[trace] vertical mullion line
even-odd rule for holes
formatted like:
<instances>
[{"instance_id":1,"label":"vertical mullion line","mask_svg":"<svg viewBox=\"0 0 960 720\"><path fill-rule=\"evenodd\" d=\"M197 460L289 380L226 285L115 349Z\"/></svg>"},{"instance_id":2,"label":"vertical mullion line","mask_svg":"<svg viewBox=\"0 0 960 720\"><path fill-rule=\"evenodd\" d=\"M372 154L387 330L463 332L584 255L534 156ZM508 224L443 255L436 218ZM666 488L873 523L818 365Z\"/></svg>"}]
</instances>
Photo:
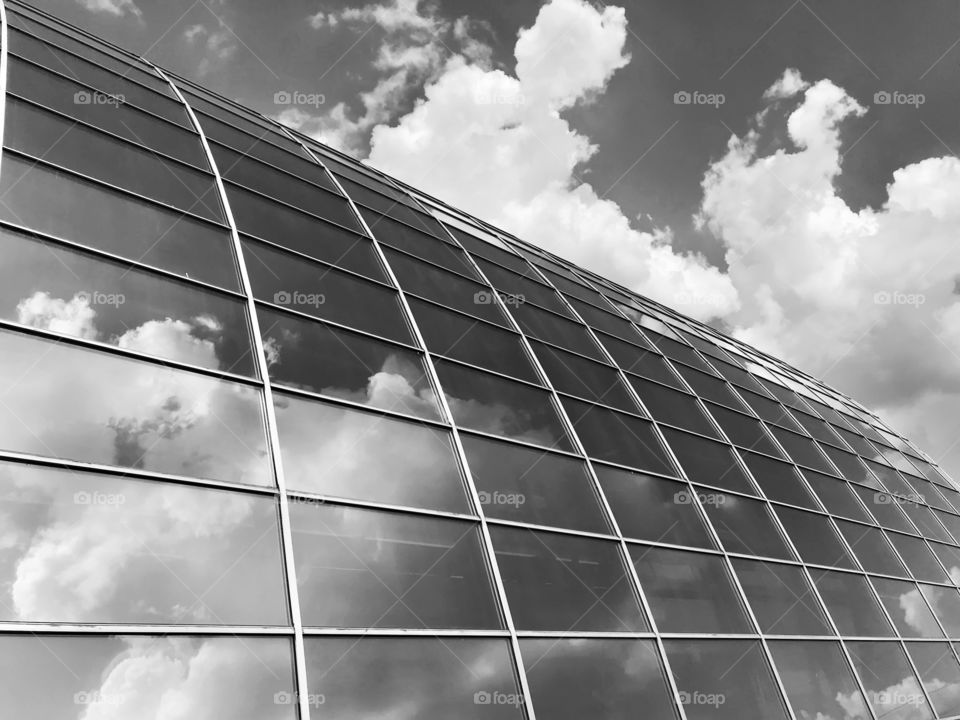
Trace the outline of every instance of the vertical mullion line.
<instances>
[{"instance_id":1,"label":"vertical mullion line","mask_svg":"<svg viewBox=\"0 0 960 720\"><path fill-rule=\"evenodd\" d=\"M347 201L361 225L371 240L376 253L390 280L396 288L403 311L416 339L424 354L424 362L442 409L450 424L456 452L463 471L471 501L477 513L490 569L504 621L509 634L515 665L528 720L536 720L519 646L519 642L496 557L491 536L484 512L451 409L442 388L433 361L403 290L374 234L349 194L345 191L338 178L326 166L314 152L278 122L278 127L292 140L298 144L328 175Z\"/></svg>"},{"instance_id":2,"label":"vertical mullion line","mask_svg":"<svg viewBox=\"0 0 960 720\"><path fill-rule=\"evenodd\" d=\"M0 171L2 171L2 163L5 120L7 79L8 73L8 22L7 13L4 0L0 0Z\"/></svg>"},{"instance_id":3,"label":"vertical mullion line","mask_svg":"<svg viewBox=\"0 0 960 720\"><path fill-rule=\"evenodd\" d=\"M279 437L272 391L252 288L235 222L222 179L204 132L194 112L178 88L160 68L143 58L168 85L183 105L198 135L211 170L230 231L243 291L245 295L258 370L263 384L263 400L265 408L268 437L279 497L280 524L287 583L287 592L294 632L294 653L297 700L301 720L310 720L304 639L294 557L289 507L280 449Z\"/></svg>"},{"instance_id":4,"label":"vertical mullion line","mask_svg":"<svg viewBox=\"0 0 960 720\"><path fill-rule=\"evenodd\" d=\"M470 253L465 250L456 238L436 216L429 214L440 223L457 247L461 249L477 273L491 288L493 295L513 328L519 335L522 344L531 361L542 378L578 452L583 456L588 472L589 477L606 516L607 521L615 534L628 575L652 629L668 685L673 695L676 708L683 720L687 718L679 689L676 684L654 616L641 585L630 555L629 549L590 460L552 383L533 350L528 339L500 296ZM414 198L419 205L426 210L426 206ZM530 265L529 261L517 255Z\"/></svg>"}]
</instances>

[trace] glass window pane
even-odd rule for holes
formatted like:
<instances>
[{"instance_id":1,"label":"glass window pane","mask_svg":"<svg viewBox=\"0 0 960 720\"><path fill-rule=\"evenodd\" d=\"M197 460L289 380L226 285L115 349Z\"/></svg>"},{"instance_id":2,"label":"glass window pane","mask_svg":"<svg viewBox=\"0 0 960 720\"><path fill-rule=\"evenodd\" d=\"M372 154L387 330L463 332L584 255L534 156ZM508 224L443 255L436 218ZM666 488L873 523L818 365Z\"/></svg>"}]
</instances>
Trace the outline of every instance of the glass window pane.
<instances>
[{"instance_id":1,"label":"glass window pane","mask_svg":"<svg viewBox=\"0 0 960 720\"><path fill-rule=\"evenodd\" d=\"M837 643L812 641L771 641L769 645L774 664L779 672L789 701L797 718L825 720L872 720L865 700Z\"/></svg>"},{"instance_id":2,"label":"glass window pane","mask_svg":"<svg viewBox=\"0 0 960 720\"><path fill-rule=\"evenodd\" d=\"M645 335L663 354L672 360L710 373L710 369L707 365L690 346L672 339L668 338L661 334L651 331L646 331Z\"/></svg>"},{"instance_id":3,"label":"glass window pane","mask_svg":"<svg viewBox=\"0 0 960 720\"><path fill-rule=\"evenodd\" d=\"M597 336L619 367L628 372L639 375L678 389L683 389L680 382L663 357L652 351L614 339L599 332Z\"/></svg>"},{"instance_id":4,"label":"glass window pane","mask_svg":"<svg viewBox=\"0 0 960 720\"><path fill-rule=\"evenodd\" d=\"M0 317L20 324L104 343L168 359L239 374L256 375L244 302L105 259L0 227L0 256L5 259L0 268Z\"/></svg>"},{"instance_id":5,"label":"glass window pane","mask_svg":"<svg viewBox=\"0 0 960 720\"><path fill-rule=\"evenodd\" d=\"M239 278L229 233L226 229L182 215L149 202L119 193L104 186L40 164L31 163L11 153L3 153L3 171L0 175L0 217L4 220L202 281L234 290L239 290Z\"/></svg>"},{"instance_id":6,"label":"glass window pane","mask_svg":"<svg viewBox=\"0 0 960 720\"><path fill-rule=\"evenodd\" d=\"M738 496L718 493L712 502L706 504L706 510L726 551L782 559L794 559L791 553L773 522L768 504Z\"/></svg>"},{"instance_id":7,"label":"glass window pane","mask_svg":"<svg viewBox=\"0 0 960 720\"><path fill-rule=\"evenodd\" d=\"M844 636L875 637L893 636L893 631L883 614L876 596L864 576L857 574L811 569L810 572L822 599L840 634Z\"/></svg>"},{"instance_id":8,"label":"glass window pane","mask_svg":"<svg viewBox=\"0 0 960 720\"><path fill-rule=\"evenodd\" d=\"M82 173L96 179L165 203L207 219L223 222L218 194L212 176L160 158L148 150L121 142L107 135L77 124L10 97L6 103L5 144L44 161Z\"/></svg>"},{"instance_id":9,"label":"glass window pane","mask_svg":"<svg viewBox=\"0 0 960 720\"><path fill-rule=\"evenodd\" d=\"M943 565L946 569L951 582L956 585L960 585L960 548L950 545L946 545L938 543L932 543L931 545L935 553Z\"/></svg>"},{"instance_id":10,"label":"glass window pane","mask_svg":"<svg viewBox=\"0 0 960 720\"><path fill-rule=\"evenodd\" d=\"M873 577L871 579L879 597L902 637L940 638L944 635L939 628L917 585L909 582Z\"/></svg>"},{"instance_id":11,"label":"glass window pane","mask_svg":"<svg viewBox=\"0 0 960 720\"><path fill-rule=\"evenodd\" d=\"M271 379L274 383L311 391L377 408L388 409L437 420L440 412L420 354L402 347L385 343L354 333L261 307L258 311L263 342Z\"/></svg>"},{"instance_id":12,"label":"glass window pane","mask_svg":"<svg viewBox=\"0 0 960 720\"><path fill-rule=\"evenodd\" d=\"M523 529L494 526L490 530L500 571L517 630L584 631L608 631L639 632L648 629L619 551L619 543Z\"/></svg>"},{"instance_id":13,"label":"glass window pane","mask_svg":"<svg viewBox=\"0 0 960 720\"><path fill-rule=\"evenodd\" d=\"M384 183L365 175L363 185L341 177L339 179L347 194L358 204L401 221L414 228L444 238L444 232L438 221L423 213L413 209L411 205L396 201L396 190L390 187L388 192L380 192L386 190Z\"/></svg>"},{"instance_id":14,"label":"glass window pane","mask_svg":"<svg viewBox=\"0 0 960 720\"><path fill-rule=\"evenodd\" d=\"M678 365L676 369L697 395L703 398L740 410L745 410L744 404L737 398L729 385L715 376L691 369L683 365Z\"/></svg>"},{"instance_id":15,"label":"glass window pane","mask_svg":"<svg viewBox=\"0 0 960 720\"><path fill-rule=\"evenodd\" d=\"M531 345L552 385L557 391L573 395L589 401L609 405L615 408L635 413L641 412L630 396L618 372L610 366L590 361L582 357L532 340Z\"/></svg>"},{"instance_id":16,"label":"glass window pane","mask_svg":"<svg viewBox=\"0 0 960 720\"><path fill-rule=\"evenodd\" d=\"M901 647L897 643L860 641L846 643L856 670L867 692L867 697L877 717L887 720L926 720L934 717L922 691L919 681L911 668Z\"/></svg>"},{"instance_id":17,"label":"glass window pane","mask_svg":"<svg viewBox=\"0 0 960 720\"><path fill-rule=\"evenodd\" d=\"M949 717L960 715L960 666L948 643L939 643L907 642L906 645L908 653L919 674L938 717Z\"/></svg>"},{"instance_id":18,"label":"glass window pane","mask_svg":"<svg viewBox=\"0 0 960 720\"><path fill-rule=\"evenodd\" d=\"M408 300L415 319L429 351L501 373L539 384L540 380L522 344L520 335L457 313L446 310L411 296Z\"/></svg>"},{"instance_id":19,"label":"glass window pane","mask_svg":"<svg viewBox=\"0 0 960 720\"><path fill-rule=\"evenodd\" d=\"M783 430L777 427L772 427L772 432L791 458L798 464L824 472L831 472L832 468L820 452L816 443L800 435Z\"/></svg>"},{"instance_id":20,"label":"glass window pane","mask_svg":"<svg viewBox=\"0 0 960 720\"><path fill-rule=\"evenodd\" d=\"M269 497L8 462L0 462L0 518L12 542L0 558L0 620L27 622L136 623L190 625L287 625L288 619L276 500Z\"/></svg>"},{"instance_id":21,"label":"glass window pane","mask_svg":"<svg viewBox=\"0 0 960 720\"><path fill-rule=\"evenodd\" d=\"M524 333L535 338L558 346L602 362L606 359L591 337L586 327L578 323L540 309L526 303L520 302L512 305L510 311Z\"/></svg>"},{"instance_id":22,"label":"glass window pane","mask_svg":"<svg viewBox=\"0 0 960 720\"><path fill-rule=\"evenodd\" d=\"M677 718L673 695L669 690L655 643L649 640L522 638L520 644L534 708L539 717L555 720L581 720L585 718L602 718L606 720L630 720L636 718L639 707L647 717L667 720Z\"/></svg>"},{"instance_id":23,"label":"glass window pane","mask_svg":"<svg viewBox=\"0 0 960 720\"><path fill-rule=\"evenodd\" d=\"M476 317L507 327L507 322L492 291L488 287L416 260L411 257L385 247L383 251L401 287L405 291Z\"/></svg>"},{"instance_id":24,"label":"glass window pane","mask_svg":"<svg viewBox=\"0 0 960 720\"><path fill-rule=\"evenodd\" d=\"M872 522L846 482L811 471L801 471L825 508L831 514L866 522Z\"/></svg>"},{"instance_id":25,"label":"glass window pane","mask_svg":"<svg viewBox=\"0 0 960 720\"><path fill-rule=\"evenodd\" d=\"M827 516L777 506L775 511L803 562L813 564L833 566L855 570L856 566Z\"/></svg>"},{"instance_id":26,"label":"glass window pane","mask_svg":"<svg viewBox=\"0 0 960 720\"><path fill-rule=\"evenodd\" d=\"M583 461L526 447L473 436L463 433L461 437L470 470L478 491L485 514L488 517L602 533L610 532Z\"/></svg>"},{"instance_id":27,"label":"glass window pane","mask_svg":"<svg viewBox=\"0 0 960 720\"><path fill-rule=\"evenodd\" d=\"M841 532L865 571L872 573L908 577L907 572L895 553L886 536L879 528L838 520L837 524Z\"/></svg>"},{"instance_id":28,"label":"glass window pane","mask_svg":"<svg viewBox=\"0 0 960 720\"><path fill-rule=\"evenodd\" d=\"M178 126L159 120L127 103L125 97L94 90L41 69L11 56L9 65L7 91L138 144L148 147L207 171L209 166L198 135ZM121 82L125 89L130 89L130 85Z\"/></svg>"},{"instance_id":29,"label":"glass window pane","mask_svg":"<svg viewBox=\"0 0 960 720\"><path fill-rule=\"evenodd\" d=\"M630 382L652 417L658 421L700 434L719 439L719 434L707 418L694 397L636 377L628 376Z\"/></svg>"},{"instance_id":30,"label":"glass window pane","mask_svg":"<svg viewBox=\"0 0 960 720\"><path fill-rule=\"evenodd\" d=\"M417 637L362 637L309 637L305 639L308 687L311 698L317 702L311 714L329 720L350 720L405 717L420 720L446 720L453 718L468 720L523 720L523 702L516 681L508 642L503 638Z\"/></svg>"},{"instance_id":31,"label":"glass window pane","mask_svg":"<svg viewBox=\"0 0 960 720\"><path fill-rule=\"evenodd\" d=\"M645 595L650 606L658 631L674 633L718 633L723 634L752 633L753 629L731 580L725 560L721 555L708 555L684 551L634 545L630 547L630 553Z\"/></svg>"},{"instance_id":32,"label":"glass window pane","mask_svg":"<svg viewBox=\"0 0 960 720\"><path fill-rule=\"evenodd\" d=\"M853 489L859 496L869 511L881 526L907 533L915 533L914 529L902 512L895 497L885 493L873 492L865 488L853 485Z\"/></svg>"},{"instance_id":33,"label":"glass window pane","mask_svg":"<svg viewBox=\"0 0 960 720\"><path fill-rule=\"evenodd\" d=\"M886 534L915 579L943 583L950 582L930 548L921 539L911 536L907 536L896 533L890 532Z\"/></svg>"},{"instance_id":34,"label":"glass window pane","mask_svg":"<svg viewBox=\"0 0 960 720\"><path fill-rule=\"evenodd\" d=\"M794 429L799 430L799 426L788 413L787 409L775 401L755 393L747 392L740 392L741 396L760 418L767 422L776 424ZM717 363L718 368L726 365L723 363Z\"/></svg>"},{"instance_id":35,"label":"glass window pane","mask_svg":"<svg viewBox=\"0 0 960 720\"><path fill-rule=\"evenodd\" d=\"M641 470L671 475L676 473L654 432L652 423L633 416L620 413L598 406L563 398L561 401L588 456L597 459L634 467Z\"/></svg>"},{"instance_id":36,"label":"glass window pane","mask_svg":"<svg viewBox=\"0 0 960 720\"><path fill-rule=\"evenodd\" d=\"M747 640L665 640L665 649L688 720L742 720L757 718L765 720L787 719L787 713L759 642Z\"/></svg>"},{"instance_id":37,"label":"glass window pane","mask_svg":"<svg viewBox=\"0 0 960 720\"><path fill-rule=\"evenodd\" d=\"M135 717L145 720L178 716L198 720L213 720L228 717L234 720L296 720L292 644L290 638L237 636L59 635L0 635L0 672L5 680L0 685L0 704L10 716L26 720L81 718Z\"/></svg>"},{"instance_id":38,"label":"glass window pane","mask_svg":"<svg viewBox=\"0 0 960 720\"><path fill-rule=\"evenodd\" d=\"M945 526L953 538L953 542L957 542L957 538L960 538L960 517L950 512L945 512L935 511L935 513L939 519Z\"/></svg>"},{"instance_id":39,"label":"glass window pane","mask_svg":"<svg viewBox=\"0 0 960 720\"><path fill-rule=\"evenodd\" d=\"M664 436L691 481L700 484L715 486L756 495L752 484L737 461L732 448L727 445L670 429L663 428Z\"/></svg>"},{"instance_id":40,"label":"glass window pane","mask_svg":"<svg viewBox=\"0 0 960 720\"><path fill-rule=\"evenodd\" d=\"M393 627L398 628L459 628L496 629L502 627L482 550L479 527L476 523L307 502L291 502L290 513L297 578L304 625L347 628Z\"/></svg>"},{"instance_id":41,"label":"glass window pane","mask_svg":"<svg viewBox=\"0 0 960 720\"><path fill-rule=\"evenodd\" d=\"M454 455L450 433L445 430L342 406L275 393L274 398L284 472L288 489L318 494L393 504L469 513L460 471Z\"/></svg>"},{"instance_id":42,"label":"glass window pane","mask_svg":"<svg viewBox=\"0 0 960 720\"><path fill-rule=\"evenodd\" d=\"M274 481L267 448L260 390L192 373L5 331L0 334L0 376L7 379L0 395L0 441L5 449L74 460L255 485L272 485ZM185 342L178 336L170 342Z\"/></svg>"},{"instance_id":43,"label":"glass window pane","mask_svg":"<svg viewBox=\"0 0 960 720\"><path fill-rule=\"evenodd\" d=\"M848 481L862 484L877 490L882 490L881 486L856 455L827 446L822 446L824 451L830 458L839 470L842 476Z\"/></svg>"},{"instance_id":44,"label":"glass window pane","mask_svg":"<svg viewBox=\"0 0 960 720\"><path fill-rule=\"evenodd\" d=\"M571 313L555 291L542 284L508 271L494 264L479 258L474 258L478 265L493 287L499 291L524 302L530 302L567 317L571 317Z\"/></svg>"},{"instance_id":45,"label":"glass window pane","mask_svg":"<svg viewBox=\"0 0 960 720\"><path fill-rule=\"evenodd\" d=\"M358 234L280 204L230 183L224 184L235 222L239 231L343 269L349 270L383 282L388 281L371 241Z\"/></svg>"},{"instance_id":46,"label":"glass window pane","mask_svg":"<svg viewBox=\"0 0 960 720\"><path fill-rule=\"evenodd\" d=\"M791 413L810 435L821 442L830 443L839 447L842 446L842 442L837 434L831 430L828 424L804 412L794 411Z\"/></svg>"},{"instance_id":47,"label":"glass window pane","mask_svg":"<svg viewBox=\"0 0 960 720\"><path fill-rule=\"evenodd\" d=\"M395 340L412 343L412 336L402 313L397 293L390 289L355 277L249 240L243 240L242 245L253 292L258 299Z\"/></svg>"},{"instance_id":48,"label":"glass window pane","mask_svg":"<svg viewBox=\"0 0 960 720\"><path fill-rule=\"evenodd\" d=\"M687 485L657 477L595 464L594 469L622 533L627 537L655 542L711 548L716 547L697 508L697 502Z\"/></svg>"},{"instance_id":49,"label":"glass window pane","mask_svg":"<svg viewBox=\"0 0 960 720\"><path fill-rule=\"evenodd\" d=\"M946 542L952 542L952 537L945 531L931 511L929 507L917 504L915 499L903 498L899 502L901 508L923 536Z\"/></svg>"},{"instance_id":50,"label":"glass window pane","mask_svg":"<svg viewBox=\"0 0 960 720\"><path fill-rule=\"evenodd\" d=\"M735 557L732 562L748 601L752 608L763 633L781 635L833 635L832 631L821 609L818 601L802 570L795 566L744 560Z\"/></svg>"},{"instance_id":51,"label":"glass window pane","mask_svg":"<svg viewBox=\"0 0 960 720\"><path fill-rule=\"evenodd\" d=\"M542 390L438 359L434 364L456 424L466 428L558 449L571 450L572 446L548 393Z\"/></svg>"},{"instance_id":52,"label":"glass window pane","mask_svg":"<svg viewBox=\"0 0 960 720\"><path fill-rule=\"evenodd\" d=\"M728 410L713 404L707 403L708 410L733 444L750 450L754 450L778 458L785 457L779 449L773 442L762 423L746 415Z\"/></svg>"},{"instance_id":53,"label":"glass window pane","mask_svg":"<svg viewBox=\"0 0 960 720\"><path fill-rule=\"evenodd\" d=\"M793 465L775 460L761 455L742 451L741 456L757 483L769 499L813 509L817 507L804 485L802 480Z\"/></svg>"},{"instance_id":54,"label":"glass window pane","mask_svg":"<svg viewBox=\"0 0 960 720\"><path fill-rule=\"evenodd\" d=\"M596 330L601 330L629 343L639 343L643 342L632 324L619 316L599 309L589 304L568 297L567 299L586 324ZM597 295L597 302L603 302Z\"/></svg>"},{"instance_id":55,"label":"glass window pane","mask_svg":"<svg viewBox=\"0 0 960 720\"><path fill-rule=\"evenodd\" d=\"M946 587L923 584L919 585L921 591L947 635L952 638L960 637L960 595L955 589Z\"/></svg>"}]
</instances>

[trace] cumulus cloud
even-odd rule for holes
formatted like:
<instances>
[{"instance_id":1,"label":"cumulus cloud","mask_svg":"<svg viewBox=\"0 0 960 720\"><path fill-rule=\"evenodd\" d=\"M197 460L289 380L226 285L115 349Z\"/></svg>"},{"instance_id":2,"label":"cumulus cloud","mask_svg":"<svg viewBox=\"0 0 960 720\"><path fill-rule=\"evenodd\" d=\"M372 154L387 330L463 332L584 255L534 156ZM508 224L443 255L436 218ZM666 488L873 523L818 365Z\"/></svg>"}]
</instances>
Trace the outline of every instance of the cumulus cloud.
<instances>
[{"instance_id":1,"label":"cumulus cloud","mask_svg":"<svg viewBox=\"0 0 960 720\"><path fill-rule=\"evenodd\" d=\"M217 65L231 58L238 48L235 36L221 20L218 27L212 30L201 24L195 24L190 26L184 31L183 36L187 43L195 47L202 48L205 55L198 66L198 72L201 76L206 74Z\"/></svg>"},{"instance_id":2,"label":"cumulus cloud","mask_svg":"<svg viewBox=\"0 0 960 720\"><path fill-rule=\"evenodd\" d=\"M16 321L26 326L44 329L86 339L96 339L98 334L94 321L96 312L90 305L89 297L84 294L78 294L69 300L51 297L47 292L37 291L31 296L19 302L16 309Z\"/></svg>"},{"instance_id":3,"label":"cumulus cloud","mask_svg":"<svg viewBox=\"0 0 960 720\"><path fill-rule=\"evenodd\" d=\"M142 12L133 0L76 0L78 4L90 11L96 13L103 13L119 17L129 14L142 19Z\"/></svg>"},{"instance_id":4,"label":"cumulus cloud","mask_svg":"<svg viewBox=\"0 0 960 720\"><path fill-rule=\"evenodd\" d=\"M856 143L855 128L866 110L857 100L827 78L810 84L790 69L766 93L772 99L794 94L796 106L788 115L785 129L794 146L762 157L758 152L759 128L729 140L726 152L705 174L700 219L725 245L729 276L740 295L741 307L725 316L736 336L792 363L881 411L897 429L935 452L953 447L956 435L955 406L960 392L960 309L955 283L960 271L955 250L957 204L950 201L960 189L960 161L952 157L929 158L896 170L887 188L887 200L881 207L854 210L835 189L842 167L842 147Z\"/></svg>"}]
</instances>

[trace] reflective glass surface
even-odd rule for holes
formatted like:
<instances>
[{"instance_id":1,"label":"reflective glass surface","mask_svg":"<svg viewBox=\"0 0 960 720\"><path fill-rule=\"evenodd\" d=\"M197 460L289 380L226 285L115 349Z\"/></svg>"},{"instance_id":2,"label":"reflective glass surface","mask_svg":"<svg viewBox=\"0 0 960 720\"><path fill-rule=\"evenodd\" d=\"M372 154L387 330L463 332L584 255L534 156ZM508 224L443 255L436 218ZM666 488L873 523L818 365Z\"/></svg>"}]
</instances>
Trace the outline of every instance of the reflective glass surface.
<instances>
[{"instance_id":1,"label":"reflective glass surface","mask_svg":"<svg viewBox=\"0 0 960 720\"><path fill-rule=\"evenodd\" d=\"M535 338L599 361L605 361L604 356L590 335L585 326L523 302L517 302L510 306L511 313L524 333Z\"/></svg>"},{"instance_id":2,"label":"reflective glass surface","mask_svg":"<svg viewBox=\"0 0 960 720\"><path fill-rule=\"evenodd\" d=\"M898 644L860 641L846 643L856 670L867 692L867 699L877 717L893 720L926 720L934 717L922 690L920 682L908 662L903 650Z\"/></svg>"},{"instance_id":3,"label":"reflective glass surface","mask_svg":"<svg viewBox=\"0 0 960 720\"><path fill-rule=\"evenodd\" d=\"M714 404L707 404L708 410L720 426L731 442L740 447L759 452L776 457L783 457L783 453L779 450L765 430L765 426L753 418L741 413L734 412Z\"/></svg>"},{"instance_id":4,"label":"reflective glass surface","mask_svg":"<svg viewBox=\"0 0 960 720\"><path fill-rule=\"evenodd\" d=\"M703 412L693 396L672 390L655 383L631 376L628 376L640 399L653 418L660 422L711 437L719 438L719 434Z\"/></svg>"},{"instance_id":5,"label":"reflective glass surface","mask_svg":"<svg viewBox=\"0 0 960 720\"><path fill-rule=\"evenodd\" d=\"M893 549L886 535L879 528L838 520L837 525L841 533L862 567L868 572L907 577L906 571Z\"/></svg>"},{"instance_id":6,"label":"reflective glass surface","mask_svg":"<svg viewBox=\"0 0 960 720\"><path fill-rule=\"evenodd\" d=\"M917 585L909 582L873 577L871 580L881 601L901 636L912 638L940 638L944 635L939 628Z\"/></svg>"},{"instance_id":7,"label":"reflective glass surface","mask_svg":"<svg viewBox=\"0 0 960 720\"><path fill-rule=\"evenodd\" d=\"M304 399L281 393L274 393L281 452L288 489L312 493L394 504L464 512L468 506L459 468L454 456L450 433L446 430L334 404Z\"/></svg>"},{"instance_id":8,"label":"reflective glass surface","mask_svg":"<svg viewBox=\"0 0 960 720\"><path fill-rule=\"evenodd\" d=\"M918 673L938 717L952 717L960 714L960 666L948 643L930 643L910 642L906 644L908 654Z\"/></svg>"},{"instance_id":9,"label":"reflective glass surface","mask_svg":"<svg viewBox=\"0 0 960 720\"><path fill-rule=\"evenodd\" d=\"M763 633L779 635L829 635L833 633L821 609L818 601L802 570L796 566L746 560L737 558L731 561Z\"/></svg>"},{"instance_id":10,"label":"reflective glass surface","mask_svg":"<svg viewBox=\"0 0 960 720\"><path fill-rule=\"evenodd\" d=\"M883 613L877 598L865 577L857 574L811 569L811 575L823 601L841 636L878 637L893 636L893 631Z\"/></svg>"},{"instance_id":11,"label":"reflective glass surface","mask_svg":"<svg viewBox=\"0 0 960 720\"><path fill-rule=\"evenodd\" d=\"M629 412L640 413L640 409L632 399L618 372L610 366L590 361L574 354L532 340L531 345L553 387L559 392L573 395L589 401L606 405Z\"/></svg>"},{"instance_id":12,"label":"reflective glass surface","mask_svg":"<svg viewBox=\"0 0 960 720\"><path fill-rule=\"evenodd\" d=\"M781 677L788 700L797 718L825 720L871 720L865 699L838 644L834 642L793 641L773 641L769 644L774 663Z\"/></svg>"},{"instance_id":13,"label":"reflective glass surface","mask_svg":"<svg viewBox=\"0 0 960 720\"><path fill-rule=\"evenodd\" d=\"M792 465L772 459L762 455L742 451L741 456L757 483L768 499L774 500L813 509L817 507L797 471Z\"/></svg>"},{"instance_id":14,"label":"reflective glass surface","mask_svg":"<svg viewBox=\"0 0 960 720\"><path fill-rule=\"evenodd\" d=\"M773 521L769 506L765 503L739 496L717 493L704 503L707 512L725 549L732 552L783 559L794 559Z\"/></svg>"},{"instance_id":15,"label":"reflective glass surface","mask_svg":"<svg viewBox=\"0 0 960 720\"><path fill-rule=\"evenodd\" d=\"M712 441L687 433L664 428L664 436L690 480L694 482L752 494L756 493L751 483L737 461L732 448L727 445Z\"/></svg>"},{"instance_id":16,"label":"reflective glass surface","mask_svg":"<svg viewBox=\"0 0 960 720\"><path fill-rule=\"evenodd\" d=\"M804 563L832 566L849 569L855 569L856 565L834 529L830 521L826 516L783 507L776 507L775 512Z\"/></svg>"}]
</instances>

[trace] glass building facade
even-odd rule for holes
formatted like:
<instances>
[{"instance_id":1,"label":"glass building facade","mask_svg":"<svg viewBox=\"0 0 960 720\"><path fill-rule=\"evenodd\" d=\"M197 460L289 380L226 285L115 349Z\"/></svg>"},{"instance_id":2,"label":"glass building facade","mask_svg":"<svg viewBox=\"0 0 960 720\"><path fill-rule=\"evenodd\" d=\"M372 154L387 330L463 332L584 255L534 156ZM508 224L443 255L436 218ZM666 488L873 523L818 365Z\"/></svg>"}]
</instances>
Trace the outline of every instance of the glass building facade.
<instances>
[{"instance_id":1,"label":"glass building facade","mask_svg":"<svg viewBox=\"0 0 960 720\"><path fill-rule=\"evenodd\" d=\"M5 2L3 141L0 184L0 709L17 720L444 719L924 720L960 714L960 492L931 459L860 404L779 361L444 204L266 118L17 2Z\"/></svg>"}]
</instances>

